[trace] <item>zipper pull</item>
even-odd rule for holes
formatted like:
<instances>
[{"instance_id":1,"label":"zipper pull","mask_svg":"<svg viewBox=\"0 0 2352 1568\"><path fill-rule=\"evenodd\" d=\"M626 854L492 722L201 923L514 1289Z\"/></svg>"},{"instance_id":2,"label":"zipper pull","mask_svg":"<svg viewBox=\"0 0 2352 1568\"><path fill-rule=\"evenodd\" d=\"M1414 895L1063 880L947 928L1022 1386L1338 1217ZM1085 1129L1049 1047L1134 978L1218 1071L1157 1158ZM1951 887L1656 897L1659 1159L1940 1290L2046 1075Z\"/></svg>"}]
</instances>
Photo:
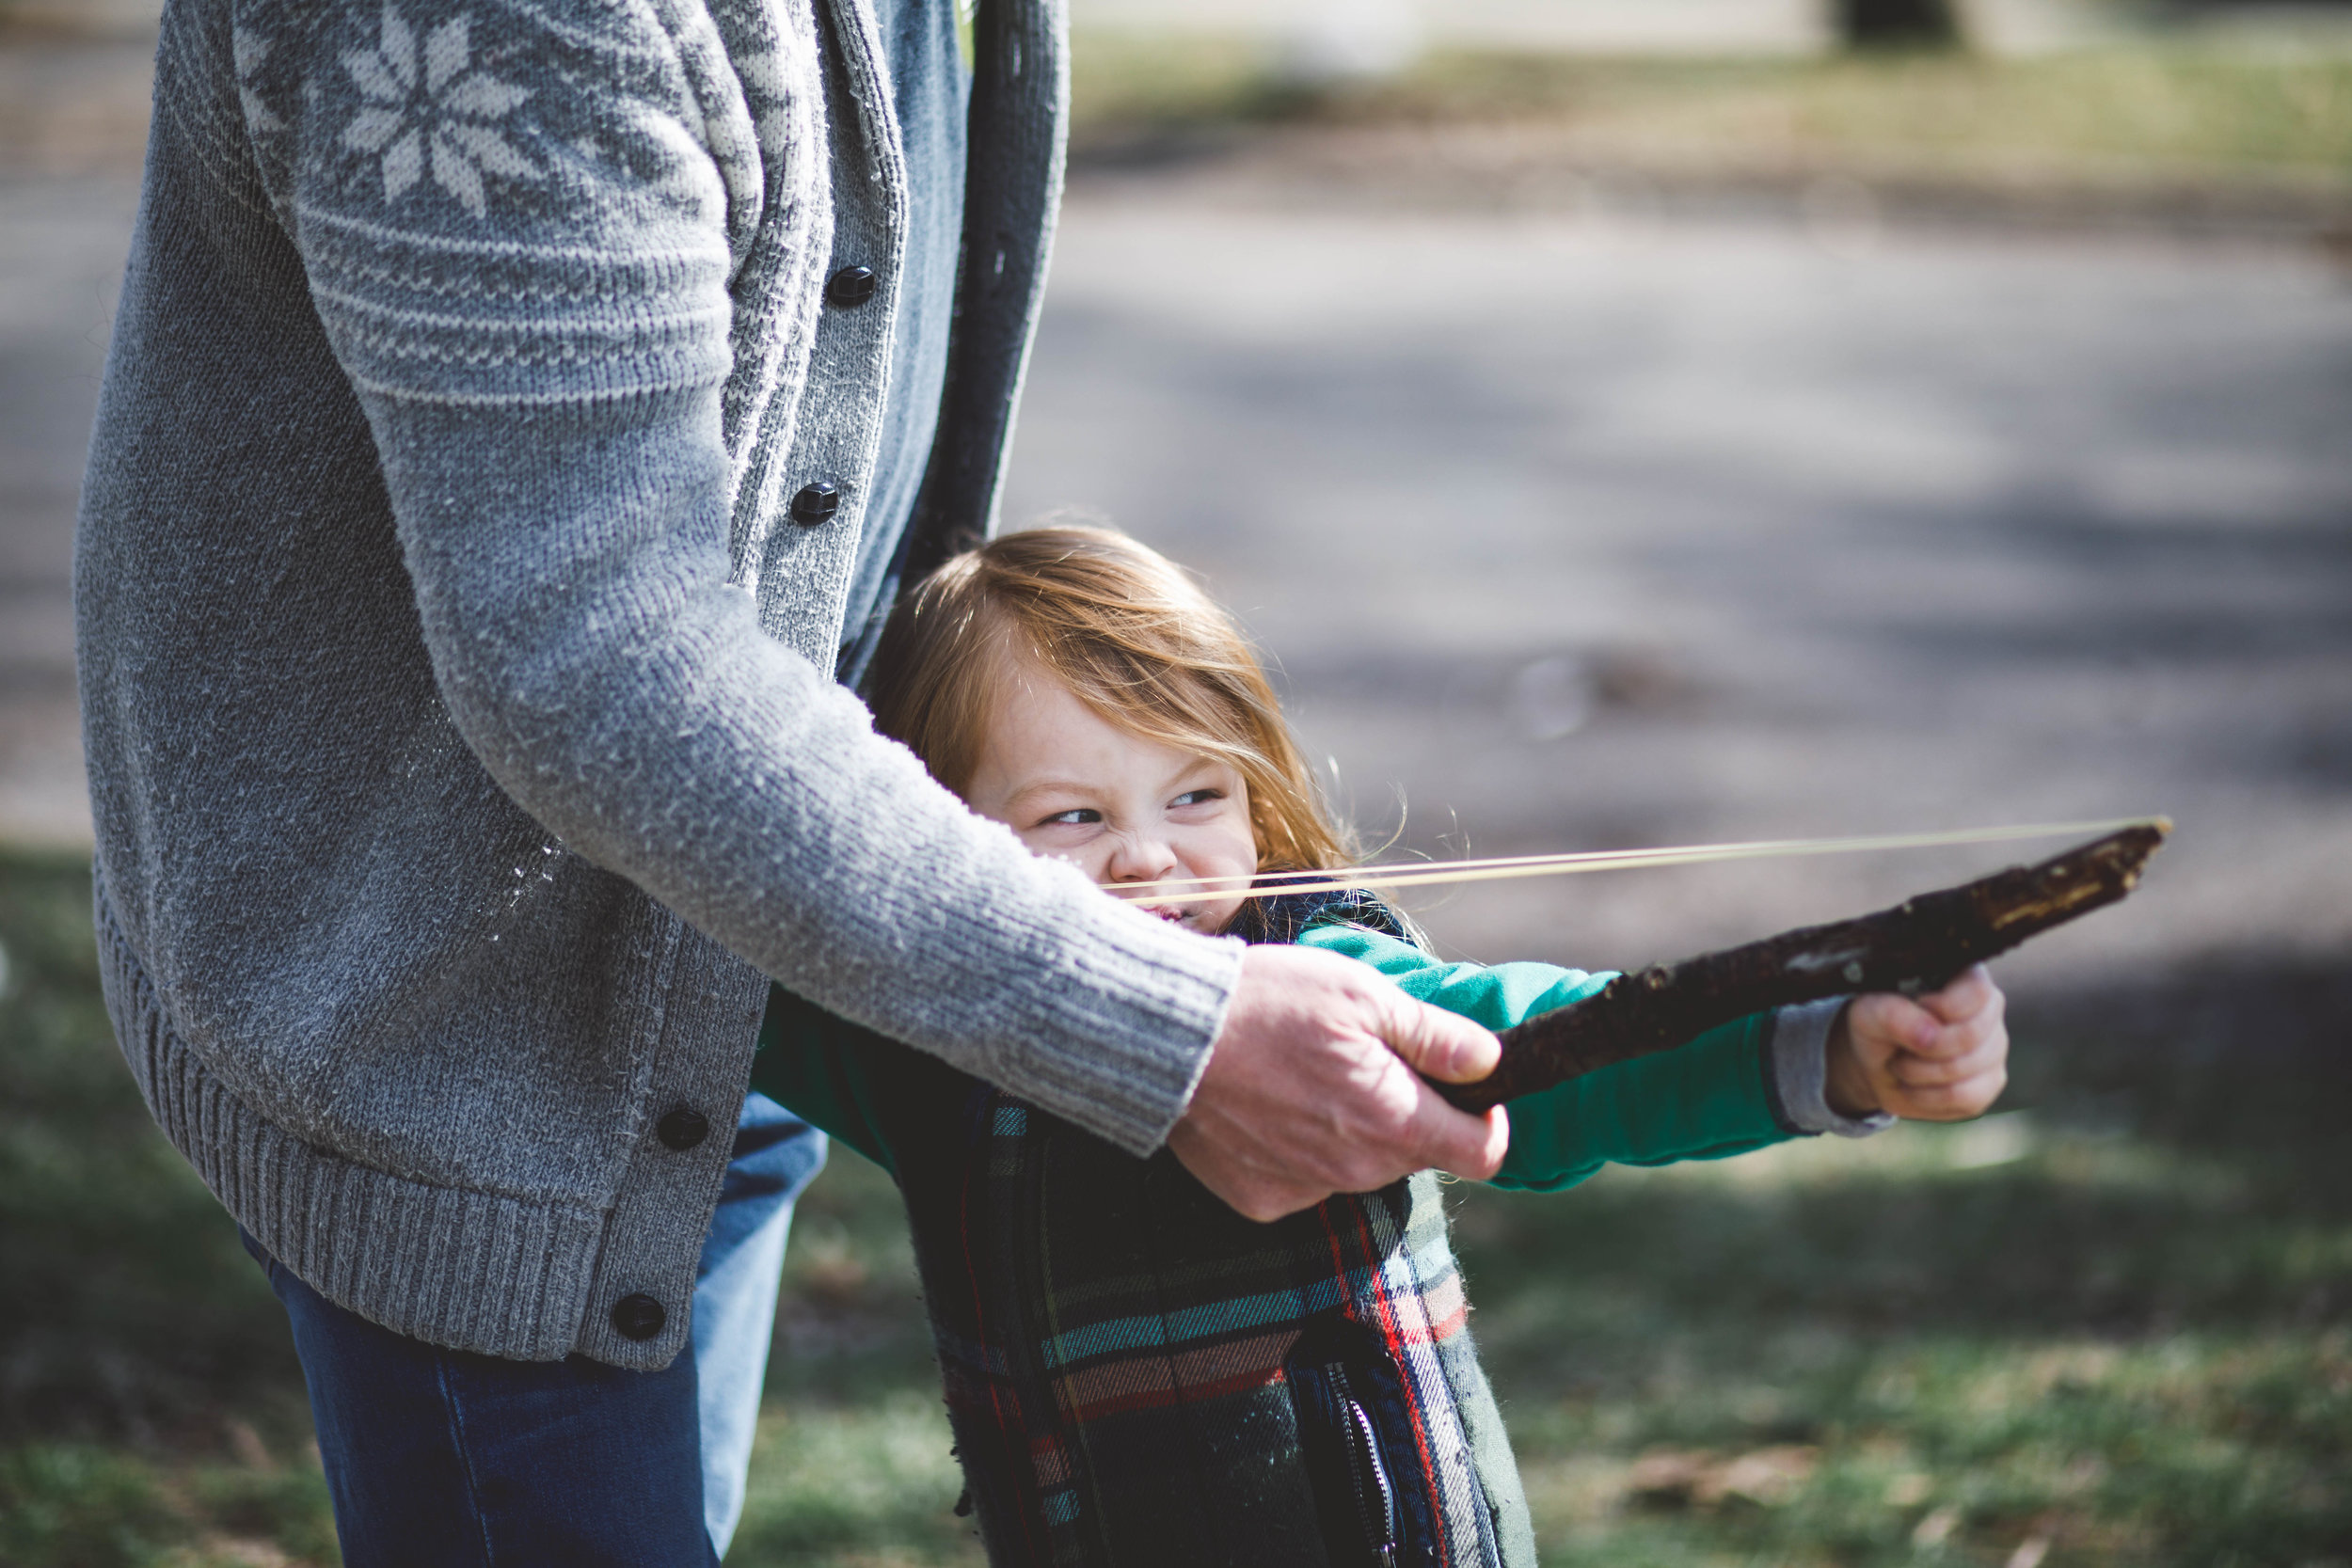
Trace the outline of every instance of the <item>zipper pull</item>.
<instances>
[{"instance_id":1,"label":"zipper pull","mask_svg":"<svg viewBox=\"0 0 2352 1568\"><path fill-rule=\"evenodd\" d=\"M1395 1568L1397 1545L1396 1511L1393 1485L1379 1451L1375 1433L1367 1409L1356 1399L1343 1365L1334 1364L1327 1368L1345 1422L1344 1446L1348 1452L1359 1519L1379 1568Z\"/></svg>"}]
</instances>

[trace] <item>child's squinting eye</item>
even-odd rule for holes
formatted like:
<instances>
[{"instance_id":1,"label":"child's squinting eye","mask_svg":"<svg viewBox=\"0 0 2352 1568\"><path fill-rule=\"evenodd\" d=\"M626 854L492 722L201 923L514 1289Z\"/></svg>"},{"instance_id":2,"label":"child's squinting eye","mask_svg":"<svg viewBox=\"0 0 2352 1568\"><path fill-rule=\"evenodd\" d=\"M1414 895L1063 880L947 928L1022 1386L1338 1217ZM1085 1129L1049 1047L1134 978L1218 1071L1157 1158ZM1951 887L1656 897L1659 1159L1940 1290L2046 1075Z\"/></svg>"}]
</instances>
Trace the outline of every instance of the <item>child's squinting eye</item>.
<instances>
[{"instance_id":1,"label":"child's squinting eye","mask_svg":"<svg viewBox=\"0 0 2352 1568\"><path fill-rule=\"evenodd\" d=\"M1098 823L1102 820L1101 813L1091 808L1075 808L1050 816L1041 820L1038 826L1057 825L1090 825Z\"/></svg>"},{"instance_id":2,"label":"child's squinting eye","mask_svg":"<svg viewBox=\"0 0 2352 1568\"><path fill-rule=\"evenodd\" d=\"M1171 803L1174 807L1206 803L1224 799L1224 791L1206 787L1186 792L1177 797Z\"/></svg>"}]
</instances>

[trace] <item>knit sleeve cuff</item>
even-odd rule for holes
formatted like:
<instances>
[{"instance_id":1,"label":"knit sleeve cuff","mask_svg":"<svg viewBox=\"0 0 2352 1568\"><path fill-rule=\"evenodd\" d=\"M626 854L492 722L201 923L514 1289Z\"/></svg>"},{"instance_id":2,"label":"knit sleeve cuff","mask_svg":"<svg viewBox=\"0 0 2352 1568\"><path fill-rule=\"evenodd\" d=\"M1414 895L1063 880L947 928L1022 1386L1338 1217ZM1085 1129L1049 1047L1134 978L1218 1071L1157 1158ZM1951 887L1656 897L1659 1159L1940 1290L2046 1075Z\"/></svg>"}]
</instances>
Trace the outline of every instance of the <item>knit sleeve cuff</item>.
<instances>
[{"instance_id":1,"label":"knit sleeve cuff","mask_svg":"<svg viewBox=\"0 0 2352 1568\"><path fill-rule=\"evenodd\" d=\"M1246 944L1232 939L1210 940L1182 932L1088 889L1074 923L1089 940L1071 944L1054 961L1011 986L1025 1021L1016 1068L981 1073L1139 1157L1156 1149L1186 1110L1206 1067L1239 977Z\"/></svg>"},{"instance_id":2,"label":"knit sleeve cuff","mask_svg":"<svg viewBox=\"0 0 2352 1568\"><path fill-rule=\"evenodd\" d=\"M1769 1083L1776 1115L1791 1132L1807 1134L1830 1133L1855 1138L1869 1136L1893 1125L1897 1118L1883 1110L1858 1118L1841 1116L1826 1101L1826 1047L1834 1025L1850 998L1841 996L1780 1009L1775 1016L1770 1050Z\"/></svg>"}]
</instances>

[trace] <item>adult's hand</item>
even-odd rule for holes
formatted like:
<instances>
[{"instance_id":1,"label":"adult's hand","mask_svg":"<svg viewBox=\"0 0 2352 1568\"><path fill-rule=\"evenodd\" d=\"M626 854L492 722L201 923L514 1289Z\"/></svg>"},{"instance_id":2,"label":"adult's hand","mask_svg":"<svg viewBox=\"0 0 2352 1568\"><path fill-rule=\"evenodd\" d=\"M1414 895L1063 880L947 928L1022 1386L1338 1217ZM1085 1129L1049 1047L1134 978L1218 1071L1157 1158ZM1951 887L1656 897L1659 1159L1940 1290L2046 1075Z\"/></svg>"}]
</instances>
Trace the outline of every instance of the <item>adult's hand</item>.
<instances>
[{"instance_id":1,"label":"adult's hand","mask_svg":"<svg viewBox=\"0 0 2352 1568\"><path fill-rule=\"evenodd\" d=\"M1501 1051L1492 1034L1469 1021L1410 999L1373 970L1339 955L1287 945L1262 945L1248 950L1222 1029L1187 1110L1169 1135L1168 1146L1194 1175L1244 1215L1263 1223L1311 1206L1336 1193L1372 1191L1413 1171L1434 1166L1479 1180L1493 1176L1508 1145L1507 1121L1501 1106L1476 1117L1439 1099L1420 1074L1450 1082L1474 1082L1493 1070Z\"/></svg>"}]
</instances>

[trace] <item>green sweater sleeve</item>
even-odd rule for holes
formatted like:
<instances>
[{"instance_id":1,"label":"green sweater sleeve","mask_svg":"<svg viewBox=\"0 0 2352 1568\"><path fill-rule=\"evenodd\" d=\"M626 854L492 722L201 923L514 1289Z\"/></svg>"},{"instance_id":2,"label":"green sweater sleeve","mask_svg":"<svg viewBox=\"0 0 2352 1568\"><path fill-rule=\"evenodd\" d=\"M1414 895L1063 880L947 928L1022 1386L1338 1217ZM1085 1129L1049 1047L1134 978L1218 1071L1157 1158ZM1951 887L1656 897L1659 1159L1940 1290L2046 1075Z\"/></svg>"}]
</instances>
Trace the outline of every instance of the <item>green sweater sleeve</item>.
<instances>
[{"instance_id":1,"label":"green sweater sleeve","mask_svg":"<svg viewBox=\"0 0 2352 1568\"><path fill-rule=\"evenodd\" d=\"M895 1160L881 1132L874 1098L873 1055L895 1049L886 1038L839 1018L779 986L771 985L749 1085L896 1175Z\"/></svg>"},{"instance_id":2,"label":"green sweater sleeve","mask_svg":"<svg viewBox=\"0 0 2352 1568\"><path fill-rule=\"evenodd\" d=\"M1609 1163L1653 1166L1681 1160L1721 1158L1780 1142L1791 1135L1774 1117L1767 1086L1772 1016L1769 1011L1717 1028L1678 1048L1632 1059L1508 1102L1512 1140L1494 1186L1551 1192L1577 1184ZM1349 956L1386 974L1411 996L1499 1030L1598 992L1611 977L1525 961L1491 966L1444 962L1404 941L1359 927L1331 924L1310 927L1299 942Z\"/></svg>"},{"instance_id":3,"label":"green sweater sleeve","mask_svg":"<svg viewBox=\"0 0 2352 1568\"><path fill-rule=\"evenodd\" d=\"M1775 1119L1766 1087L1772 1018L1765 1012L1709 1032L1680 1048L1636 1058L1508 1102L1513 1136L1496 1187L1552 1191L1573 1186L1610 1163L1645 1165L1724 1157L1779 1142L1791 1135ZM838 1017L779 987L771 987L750 1085L895 1174L896 1165L877 1111L876 1084L889 1075L888 1060L908 1049ZM1597 993L1611 977L1527 961L1490 966L1444 962L1405 942L1359 927L1333 924L1310 927L1299 942L1349 956L1390 976L1409 995L1498 1030Z\"/></svg>"}]
</instances>

